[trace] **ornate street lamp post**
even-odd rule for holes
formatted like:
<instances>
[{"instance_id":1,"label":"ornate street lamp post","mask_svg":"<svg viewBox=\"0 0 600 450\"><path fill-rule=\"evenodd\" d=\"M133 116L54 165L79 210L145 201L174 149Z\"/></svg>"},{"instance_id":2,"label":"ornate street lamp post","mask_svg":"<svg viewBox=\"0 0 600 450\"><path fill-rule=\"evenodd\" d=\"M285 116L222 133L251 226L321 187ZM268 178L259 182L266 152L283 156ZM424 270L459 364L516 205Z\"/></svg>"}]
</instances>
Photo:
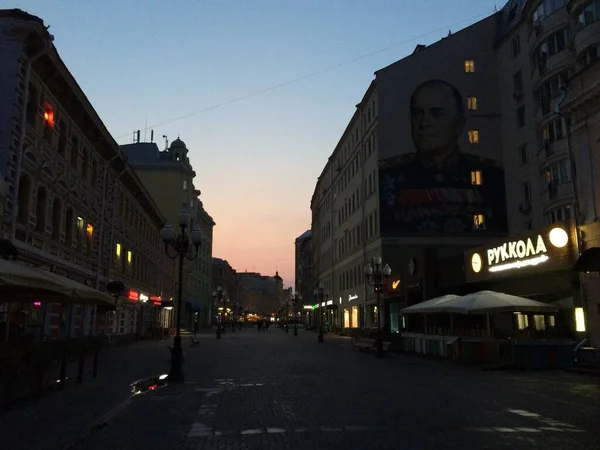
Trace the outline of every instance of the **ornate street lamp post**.
<instances>
[{"instance_id":1,"label":"ornate street lamp post","mask_svg":"<svg viewBox=\"0 0 600 450\"><path fill-rule=\"evenodd\" d=\"M177 236L172 226L167 223L161 231L161 236L164 243L167 256L173 259L178 258L179 262L178 269L178 292L176 318L176 333L173 346L171 353L171 366L168 378L168 382L184 382L183 365L183 354L181 344L181 315L183 300L183 269L184 259L193 260L197 258L199 254L199 249L204 237L202 231L196 227L188 234L191 216L184 206L178 215L178 224L181 232Z\"/></svg>"},{"instance_id":2,"label":"ornate street lamp post","mask_svg":"<svg viewBox=\"0 0 600 450\"><path fill-rule=\"evenodd\" d=\"M220 320L217 320L216 335L216 339L221 339L221 325L223 321L222 308L220 311L219 308L223 306L221 306L223 298L223 287L219 284L216 291L214 291L212 295L213 299L213 303L215 307L218 312L218 316Z\"/></svg>"},{"instance_id":3,"label":"ornate street lamp post","mask_svg":"<svg viewBox=\"0 0 600 450\"><path fill-rule=\"evenodd\" d=\"M321 284L319 287L315 289L313 293L318 302L318 306L317 311L319 311L319 326L318 343L324 343L323 326L323 314L322 309L325 296L324 288Z\"/></svg>"},{"instance_id":4,"label":"ornate street lamp post","mask_svg":"<svg viewBox=\"0 0 600 450\"><path fill-rule=\"evenodd\" d=\"M391 275L391 268L387 263L382 269L382 259L379 255L372 259L374 267L368 261L364 268L364 272L367 284L373 287L377 300L377 328L378 330L376 342L376 357L383 357L383 344L381 332L381 318L380 295L386 287L388 277Z\"/></svg>"}]
</instances>

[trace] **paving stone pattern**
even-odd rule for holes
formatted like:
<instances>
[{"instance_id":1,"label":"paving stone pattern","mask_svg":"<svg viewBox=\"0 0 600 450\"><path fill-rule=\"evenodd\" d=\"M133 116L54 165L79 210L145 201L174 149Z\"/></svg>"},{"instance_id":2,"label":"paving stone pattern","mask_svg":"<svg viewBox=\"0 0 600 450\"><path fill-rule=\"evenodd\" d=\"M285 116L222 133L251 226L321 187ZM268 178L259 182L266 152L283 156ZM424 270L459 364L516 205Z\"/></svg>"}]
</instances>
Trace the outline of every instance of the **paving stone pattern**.
<instances>
[{"instance_id":1,"label":"paving stone pattern","mask_svg":"<svg viewBox=\"0 0 600 450\"><path fill-rule=\"evenodd\" d=\"M302 330L298 336L272 328L267 334L248 329L216 339L211 335L201 336L199 346L188 349L185 367L186 383L135 396L94 431L80 437L72 448L77 450L114 449L196 449L213 450L296 449L300 450L323 449L416 450L439 449L600 449L600 379L561 372L507 372L485 371L404 355L378 360L372 355L351 351L348 339L326 335L326 344L318 344L316 334ZM38 447L10 446L13 450ZM123 378L124 385L133 380Z\"/></svg>"}]
</instances>

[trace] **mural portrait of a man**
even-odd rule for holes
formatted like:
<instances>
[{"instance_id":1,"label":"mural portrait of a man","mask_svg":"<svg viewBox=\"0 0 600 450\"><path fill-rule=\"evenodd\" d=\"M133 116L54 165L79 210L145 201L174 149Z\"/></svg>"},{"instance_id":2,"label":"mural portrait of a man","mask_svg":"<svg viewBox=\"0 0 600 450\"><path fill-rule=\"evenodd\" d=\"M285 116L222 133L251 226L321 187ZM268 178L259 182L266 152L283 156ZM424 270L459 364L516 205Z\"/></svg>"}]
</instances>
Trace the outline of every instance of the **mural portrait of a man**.
<instances>
[{"instance_id":1,"label":"mural portrait of a man","mask_svg":"<svg viewBox=\"0 0 600 450\"><path fill-rule=\"evenodd\" d=\"M410 99L411 135L416 152L402 155L380 161L379 177L381 197L381 232L398 232L454 234L483 230L498 232L506 232L506 214L504 180L504 172L500 163L477 155L467 154L460 149L459 138L465 126L465 109L461 93L453 85L441 80L428 80L414 90Z\"/></svg>"}]
</instances>

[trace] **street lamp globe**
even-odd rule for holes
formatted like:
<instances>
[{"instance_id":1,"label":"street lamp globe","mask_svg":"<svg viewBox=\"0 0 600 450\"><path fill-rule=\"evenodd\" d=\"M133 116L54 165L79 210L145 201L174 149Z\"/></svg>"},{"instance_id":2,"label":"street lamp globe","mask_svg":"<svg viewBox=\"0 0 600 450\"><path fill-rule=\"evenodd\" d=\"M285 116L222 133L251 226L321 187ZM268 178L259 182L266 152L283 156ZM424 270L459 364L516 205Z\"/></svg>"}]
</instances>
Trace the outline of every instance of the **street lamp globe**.
<instances>
[{"instance_id":1,"label":"street lamp globe","mask_svg":"<svg viewBox=\"0 0 600 450\"><path fill-rule=\"evenodd\" d=\"M178 223L180 227L186 227L189 225L191 217L189 212L183 207L178 216Z\"/></svg>"},{"instance_id":2,"label":"street lamp globe","mask_svg":"<svg viewBox=\"0 0 600 450\"><path fill-rule=\"evenodd\" d=\"M371 276L373 272L373 269L370 263L367 263L364 268L364 273L367 278Z\"/></svg>"},{"instance_id":3,"label":"street lamp globe","mask_svg":"<svg viewBox=\"0 0 600 450\"><path fill-rule=\"evenodd\" d=\"M160 232L161 238L166 245L168 245L172 243L175 239L175 233L173 228L170 224L166 223Z\"/></svg>"},{"instance_id":4,"label":"street lamp globe","mask_svg":"<svg viewBox=\"0 0 600 450\"><path fill-rule=\"evenodd\" d=\"M382 262L382 260L381 256L375 256L373 259L375 266L381 266Z\"/></svg>"},{"instance_id":5,"label":"street lamp globe","mask_svg":"<svg viewBox=\"0 0 600 450\"><path fill-rule=\"evenodd\" d=\"M391 274L391 268L388 263L383 268L382 272L385 277L389 277Z\"/></svg>"},{"instance_id":6,"label":"street lamp globe","mask_svg":"<svg viewBox=\"0 0 600 450\"><path fill-rule=\"evenodd\" d=\"M191 240L193 245L197 248L201 245L202 241L203 241L204 235L202 231L199 227L195 227L191 233Z\"/></svg>"},{"instance_id":7,"label":"street lamp globe","mask_svg":"<svg viewBox=\"0 0 600 450\"><path fill-rule=\"evenodd\" d=\"M217 291L218 293L222 293L223 289L221 285L219 284L217 287Z\"/></svg>"},{"instance_id":8,"label":"street lamp globe","mask_svg":"<svg viewBox=\"0 0 600 450\"><path fill-rule=\"evenodd\" d=\"M319 289L317 288L315 288L313 292L313 293L315 297L319 295Z\"/></svg>"}]
</instances>

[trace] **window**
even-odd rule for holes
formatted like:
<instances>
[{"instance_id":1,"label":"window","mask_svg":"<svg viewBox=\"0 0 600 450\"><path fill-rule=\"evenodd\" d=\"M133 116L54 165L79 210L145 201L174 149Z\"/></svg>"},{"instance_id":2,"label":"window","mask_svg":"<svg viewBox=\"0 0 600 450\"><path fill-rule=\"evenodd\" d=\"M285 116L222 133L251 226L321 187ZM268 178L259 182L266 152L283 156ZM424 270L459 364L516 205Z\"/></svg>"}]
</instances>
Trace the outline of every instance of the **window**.
<instances>
[{"instance_id":1,"label":"window","mask_svg":"<svg viewBox=\"0 0 600 450\"><path fill-rule=\"evenodd\" d=\"M559 117L544 126L541 131L541 138L542 142L554 142L561 139L565 136L564 127L564 121L562 117Z\"/></svg>"},{"instance_id":2,"label":"window","mask_svg":"<svg viewBox=\"0 0 600 450\"><path fill-rule=\"evenodd\" d=\"M524 165L528 164L528 155L527 146L528 145L524 144L518 148L520 164Z\"/></svg>"},{"instance_id":3,"label":"window","mask_svg":"<svg viewBox=\"0 0 600 450\"><path fill-rule=\"evenodd\" d=\"M86 248L88 256L91 256L93 247L93 235L94 229L92 224L88 223L86 227L87 240L87 244Z\"/></svg>"},{"instance_id":4,"label":"window","mask_svg":"<svg viewBox=\"0 0 600 450\"><path fill-rule=\"evenodd\" d=\"M474 185L482 185L482 172L479 170L474 170L472 171L471 172L471 183Z\"/></svg>"},{"instance_id":5,"label":"window","mask_svg":"<svg viewBox=\"0 0 600 450\"><path fill-rule=\"evenodd\" d=\"M571 205L564 205L566 206L559 207L549 211L546 215L546 219L550 225L552 224L566 220L569 220L571 217Z\"/></svg>"},{"instance_id":6,"label":"window","mask_svg":"<svg viewBox=\"0 0 600 450\"><path fill-rule=\"evenodd\" d=\"M465 73L474 73L475 71L475 64L474 60L465 60L464 64L465 68Z\"/></svg>"},{"instance_id":7,"label":"window","mask_svg":"<svg viewBox=\"0 0 600 450\"><path fill-rule=\"evenodd\" d=\"M468 110L473 111L477 110L477 97L473 96L469 96L468 98L467 96L467 102Z\"/></svg>"},{"instance_id":8,"label":"window","mask_svg":"<svg viewBox=\"0 0 600 450\"><path fill-rule=\"evenodd\" d=\"M517 57L520 53L521 51L520 40L519 36L517 36L513 39L512 44L512 49L513 57Z\"/></svg>"},{"instance_id":9,"label":"window","mask_svg":"<svg viewBox=\"0 0 600 450\"><path fill-rule=\"evenodd\" d=\"M474 144L478 144L479 142L479 134L478 130L470 130L469 129L468 134L469 143Z\"/></svg>"},{"instance_id":10,"label":"window","mask_svg":"<svg viewBox=\"0 0 600 450\"><path fill-rule=\"evenodd\" d=\"M525 108L524 106L520 106L517 110L517 127L520 128L524 127L525 125Z\"/></svg>"},{"instance_id":11,"label":"window","mask_svg":"<svg viewBox=\"0 0 600 450\"><path fill-rule=\"evenodd\" d=\"M583 9L578 18L579 23L581 26L585 26L600 19L600 0L594 0L596 1L591 1L585 5Z\"/></svg>"},{"instance_id":12,"label":"window","mask_svg":"<svg viewBox=\"0 0 600 450\"><path fill-rule=\"evenodd\" d=\"M473 215L473 223L474 229L484 229L485 227L485 216L482 214L475 214L477 215Z\"/></svg>"},{"instance_id":13,"label":"window","mask_svg":"<svg viewBox=\"0 0 600 450\"><path fill-rule=\"evenodd\" d=\"M26 119L29 124L35 127L38 115L39 99L39 95L37 89L30 83L29 88L28 99L26 109Z\"/></svg>"},{"instance_id":14,"label":"window","mask_svg":"<svg viewBox=\"0 0 600 450\"><path fill-rule=\"evenodd\" d=\"M73 239L73 227L74 215L73 211L70 207L66 212L65 227L65 244L68 246L72 245Z\"/></svg>"},{"instance_id":15,"label":"window","mask_svg":"<svg viewBox=\"0 0 600 450\"><path fill-rule=\"evenodd\" d=\"M19 223L23 225L27 225L29 219L29 215L31 190L31 182L30 178L26 175L22 175L19 180L18 204L17 206L18 210L18 214L17 218Z\"/></svg>"},{"instance_id":16,"label":"window","mask_svg":"<svg viewBox=\"0 0 600 450\"><path fill-rule=\"evenodd\" d=\"M53 201L52 208L52 238L57 241L59 240L61 229L62 203L59 197L55 197Z\"/></svg>"},{"instance_id":17,"label":"window","mask_svg":"<svg viewBox=\"0 0 600 450\"><path fill-rule=\"evenodd\" d=\"M58 150L59 154L64 157L66 151L67 137L67 127L65 122L61 120L59 124L59 131Z\"/></svg>"},{"instance_id":18,"label":"window","mask_svg":"<svg viewBox=\"0 0 600 450\"><path fill-rule=\"evenodd\" d=\"M132 253L129 249L127 252L127 261L130 265L132 262Z\"/></svg>"},{"instance_id":19,"label":"window","mask_svg":"<svg viewBox=\"0 0 600 450\"><path fill-rule=\"evenodd\" d=\"M77 169L78 160L79 148L79 140L74 135L72 138L71 159L71 164L72 168Z\"/></svg>"},{"instance_id":20,"label":"window","mask_svg":"<svg viewBox=\"0 0 600 450\"><path fill-rule=\"evenodd\" d=\"M530 202L531 200L531 191L530 182L526 181L522 183L522 189L521 187L522 193L522 198L524 202Z\"/></svg>"},{"instance_id":21,"label":"window","mask_svg":"<svg viewBox=\"0 0 600 450\"><path fill-rule=\"evenodd\" d=\"M44 121L43 122L43 135L44 139L48 142L52 142L52 138L54 130L55 124L55 116L53 107L49 103L45 103L43 117Z\"/></svg>"},{"instance_id":22,"label":"window","mask_svg":"<svg viewBox=\"0 0 600 450\"><path fill-rule=\"evenodd\" d=\"M515 94L520 93L523 91L523 82L522 73L523 72L519 71L513 75L513 80L514 92Z\"/></svg>"},{"instance_id":23,"label":"window","mask_svg":"<svg viewBox=\"0 0 600 450\"><path fill-rule=\"evenodd\" d=\"M567 159L565 158L551 165L546 171L546 182L549 183L557 184L569 182L571 181L571 177L569 165Z\"/></svg>"},{"instance_id":24,"label":"window","mask_svg":"<svg viewBox=\"0 0 600 450\"><path fill-rule=\"evenodd\" d=\"M121 255L121 248L122 248L120 243L117 243L115 248L115 252L118 259L120 259Z\"/></svg>"},{"instance_id":25,"label":"window","mask_svg":"<svg viewBox=\"0 0 600 450\"><path fill-rule=\"evenodd\" d=\"M532 220L526 220L524 224L524 226L525 230L529 231L533 229L533 224Z\"/></svg>"},{"instance_id":26,"label":"window","mask_svg":"<svg viewBox=\"0 0 600 450\"><path fill-rule=\"evenodd\" d=\"M187 190L188 188L188 182L187 180L183 180L183 190Z\"/></svg>"},{"instance_id":27,"label":"window","mask_svg":"<svg viewBox=\"0 0 600 450\"><path fill-rule=\"evenodd\" d=\"M36 231L43 232L45 231L46 221L46 213L48 200L46 188L40 186L37 191L36 208Z\"/></svg>"}]
</instances>

